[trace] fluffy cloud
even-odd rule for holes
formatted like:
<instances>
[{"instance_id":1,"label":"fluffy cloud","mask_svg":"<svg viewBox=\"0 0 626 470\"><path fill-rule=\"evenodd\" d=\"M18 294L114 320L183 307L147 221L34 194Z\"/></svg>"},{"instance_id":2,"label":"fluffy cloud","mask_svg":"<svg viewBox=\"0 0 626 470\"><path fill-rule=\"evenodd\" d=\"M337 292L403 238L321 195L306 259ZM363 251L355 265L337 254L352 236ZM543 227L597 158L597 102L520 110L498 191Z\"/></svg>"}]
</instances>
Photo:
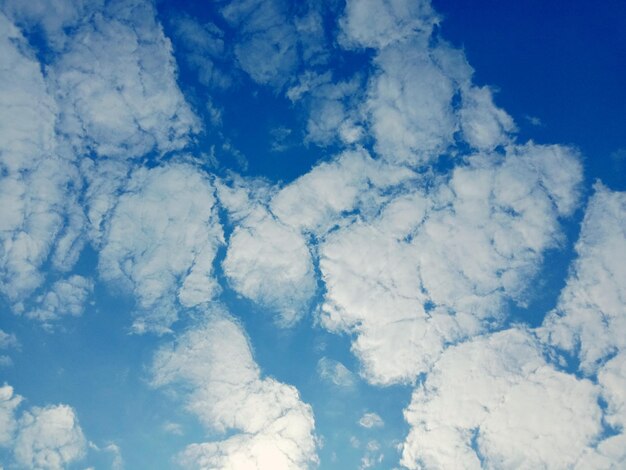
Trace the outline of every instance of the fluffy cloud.
<instances>
[{"instance_id":1,"label":"fluffy cloud","mask_svg":"<svg viewBox=\"0 0 626 470\"><path fill-rule=\"evenodd\" d=\"M525 290L541 260L545 249L558 246L560 239L558 219L574 209L581 172L575 155L568 149L556 146L547 147L531 145L510 148L507 156L477 155L470 158L468 165L456 167L449 179L425 181L389 199L379 212L372 211L331 232L320 245L320 267L326 288L320 323L331 331L346 331L356 333L353 350L363 362L365 378L373 382L386 384L399 381L411 381L421 372L426 371L445 346L485 330L502 319L502 310L508 298L523 303Z\"/></svg>"},{"instance_id":2,"label":"fluffy cloud","mask_svg":"<svg viewBox=\"0 0 626 470\"><path fill-rule=\"evenodd\" d=\"M282 86L298 65L297 36L296 28L286 16L286 5L280 0L263 1L259 0L232 0L221 11L223 16L230 25L236 27L238 32L238 41L235 47L235 55L242 69L250 75L252 79L259 83L277 86Z\"/></svg>"},{"instance_id":3,"label":"fluffy cloud","mask_svg":"<svg viewBox=\"0 0 626 470\"><path fill-rule=\"evenodd\" d=\"M545 362L540 346L531 334L523 330L511 329L494 335L480 338L448 349L429 374L425 382L414 391L411 403L404 415L412 428L403 447L402 464L409 468L530 468L571 468L593 444L602 431L601 410L597 403L598 391L591 382L556 370Z\"/></svg>"},{"instance_id":4,"label":"fluffy cloud","mask_svg":"<svg viewBox=\"0 0 626 470\"><path fill-rule=\"evenodd\" d=\"M294 469L308 468L316 462L316 442L313 435L314 423L311 408L300 400L296 389L270 378L261 378L260 371L252 356L250 347L242 329L232 318L220 311L207 312L204 321L180 336L176 342L160 349L154 359L152 384L159 387L179 385L186 409L195 414L208 429L219 432L240 431L221 441L191 444L179 456L180 463L187 468L255 468Z\"/></svg>"},{"instance_id":5,"label":"fluffy cloud","mask_svg":"<svg viewBox=\"0 0 626 470\"><path fill-rule=\"evenodd\" d=\"M576 251L578 256L556 308L545 321L544 334L550 343L579 356L581 370L588 374L594 373L606 358L617 351L626 350L626 299L626 193L611 191L597 183L594 196L589 201Z\"/></svg>"},{"instance_id":6,"label":"fluffy cloud","mask_svg":"<svg viewBox=\"0 0 626 470\"><path fill-rule=\"evenodd\" d=\"M0 81L3 85L0 109L0 139L2 146L0 163L0 290L12 302L20 302L42 284L44 277L39 268L49 259L53 268L67 270L76 260L82 246L79 240L82 213L76 202L76 193L80 185L77 170L71 162L71 156L59 151L54 129L57 109L49 94L39 65L19 30L0 12Z\"/></svg>"},{"instance_id":7,"label":"fluffy cloud","mask_svg":"<svg viewBox=\"0 0 626 470\"><path fill-rule=\"evenodd\" d=\"M12 387L6 384L0 388L0 447L11 448L16 463L20 468L45 469L55 470L65 468L70 464L84 457L87 447L87 443L73 409L66 405L54 405L43 407L32 407L28 411L24 411L18 420L16 410L22 401L22 397L15 394Z\"/></svg>"},{"instance_id":8,"label":"fluffy cloud","mask_svg":"<svg viewBox=\"0 0 626 470\"><path fill-rule=\"evenodd\" d=\"M6 384L0 387L0 446L4 447L8 446L12 442L17 425L15 414L16 409L22 401L22 397L18 395L15 395L12 387Z\"/></svg>"},{"instance_id":9,"label":"fluffy cloud","mask_svg":"<svg viewBox=\"0 0 626 470\"><path fill-rule=\"evenodd\" d=\"M99 156L109 156L123 158L139 157L151 151L162 153L178 149L186 145L189 134L198 131L197 119L190 109L176 83L176 69L172 54L172 47L156 20L154 8L151 3L131 0L119 0L109 3L105 9L97 12L76 27L76 31L66 48L56 57L50 69L50 75L60 107L59 130L69 136L71 142L78 151L91 150Z\"/></svg>"},{"instance_id":10,"label":"fluffy cloud","mask_svg":"<svg viewBox=\"0 0 626 470\"><path fill-rule=\"evenodd\" d=\"M136 331L152 330L161 331L167 330L177 317L175 305L176 300L186 308L210 301L219 289L213 274L213 261L218 247L224 240L217 213L213 186L204 174L190 165L172 164L167 166L150 169L139 169L133 174L117 204L109 222L99 261L99 271L102 278L132 291L137 299L139 315L134 324Z\"/></svg>"},{"instance_id":11,"label":"fluffy cloud","mask_svg":"<svg viewBox=\"0 0 626 470\"><path fill-rule=\"evenodd\" d=\"M626 344L623 333L626 328L626 193L611 191L598 183L595 187L595 193L589 201L576 249L577 256L556 308L547 317L539 331L542 338L549 344L576 356L579 360L579 370L586 375L597 378L606 407L604 420L614 431L598 443L596 448L587 450L579 465L580 468L612 468L617 464L626 464L626 378Z\"/></svg>"},{"instance_id":12,"label":"fluffy cloud","mask_svg":"<svg viewBox=\"0 0 626 470\"><path fill-rule=\"evenodd\" d=\"M439 21L428 0L347 0L345 11L339 22L341 28L340 41L344 47L363 47L382 48L392 43L414 36L429 37L434 25Z\"/></svg>"},{"instance_id":13,"label":"fluffy cloud","mask_svg":"<svg viewBox=\"0 0 626 470\"><path fill-rule=\"evenodd\" d=\"M93 284L92 280L78 275L73 275L68 278L55 282L49 290L35 299L35 307L26 313L27 317L36 319L44 323L48 323L57 320L65 315L78 316L82 315L86 301L93 290Z\"/></svg>"},{"instance_id":14,"label":"fluffy cloud","mask_svg":"<svg viewBox=\"0 0 626 470\"><path fill-rule=\"evenodd\" d=\"M293 325L304 313L316 287L316 283L312 260L304 239L300 233L281 223L260 207L247 217L234 231L230 238L227 254L223 264L223 269L234 289L243 295L260 304L277 311L280 315L279 324L286 326Z\"/></svg>"},{"instance_id":15,"label":"fluffy cloud","mask_svg":"<svg viewBox=\"0 0 626 470\"><path fill-rule=\"evenodd\" d=\"M35 407L23 414L19 422L19 431L15 439L14 452L16 462L24 467L43 469L62 469L72 462L80 459L85 455L87 444L73 409L66 405L58 405L42 408Z\"/></svg>"}]
</instances>

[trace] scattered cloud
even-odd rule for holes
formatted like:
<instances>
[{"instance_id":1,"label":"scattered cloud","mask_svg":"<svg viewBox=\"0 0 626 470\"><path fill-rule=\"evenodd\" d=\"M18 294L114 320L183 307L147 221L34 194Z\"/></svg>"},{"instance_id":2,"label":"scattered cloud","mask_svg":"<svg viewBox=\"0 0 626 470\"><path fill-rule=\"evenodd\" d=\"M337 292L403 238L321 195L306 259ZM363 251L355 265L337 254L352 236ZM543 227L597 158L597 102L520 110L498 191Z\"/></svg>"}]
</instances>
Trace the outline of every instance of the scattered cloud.
<instances>
[{"instance_id":1,"label":"scattered cloud","mask_svg":"<svg viewBox=\"0 0 626 470\"><path fill-rule=\"evenodd\" d=\"M152 384L156 387L173 387L179 390L186 409L196 415L208 430L223 433L230 430L229 436L223 440L189 445L177 458L183 466L203 469L224 467L292 469L306 468L317 461L313 414L310 406L302 402L296 389L270 378L261 378L260 370L253 358L249 343L241 327L225 312L215 309L206 313L205 320L178 337L174 342L163 347L156 354L152 368L153 373Z\"/></svg>"},{"instance_id":2,"label":"scattered cloud","mask_svg":"<svg viewBox=\"0 0 626 470\"><path fill-rule=\"evenodd\" d=\"M325 381L333 384L336 386L344 388L349 388L354 387L357 379L351 371L340 362L323 356L317 363L317 371L320 377Z\"/></svg>"}]
</instances>

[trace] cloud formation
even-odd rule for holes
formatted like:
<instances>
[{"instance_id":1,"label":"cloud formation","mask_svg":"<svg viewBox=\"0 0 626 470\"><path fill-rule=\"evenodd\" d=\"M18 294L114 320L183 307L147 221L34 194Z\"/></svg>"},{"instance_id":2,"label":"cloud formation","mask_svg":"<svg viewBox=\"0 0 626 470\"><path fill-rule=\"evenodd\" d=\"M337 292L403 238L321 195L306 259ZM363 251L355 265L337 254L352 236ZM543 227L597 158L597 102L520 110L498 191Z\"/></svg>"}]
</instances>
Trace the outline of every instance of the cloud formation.
<instances>
[{"instance_id":1,"label":"cloud formation","mask_svg":"<svg viewBox=\"0 0 626 470\"><path fill-rule=\"evenodd\" d=\"M217 249L223 241L223 234L215 205L214 189L208 177L192 166L181 164L173 164L151 169L142 168L134 172L119 199L106 229L106 234L100 254L98 267L101 278L133 292L137 300L138 314L133 327L138 333L147 330L166 331L177 318L176 303L186 307L193 307L210 301L220 289L213 275L213 262Z\"/></svg>"},{"instance_id":2,"label":"cloud formation","mask_svg":"<svg viewBox=\"0 0 626 470\"><path fill-rule=\"evenodd\" d=\"M178 461L187 468L255 468L294 469L309 468L317 462L313 415L310 406L302 402L296 389L271 378L262 378L258 365L254 361L249 343L241 327L225 312L215 309L205 313L205 318L198 324L158 351L153 362L153 386L178 389L186 409L196 415L207 429L221 433L232 431L225 440L192 444L179 454Z\"/></svg>"}]
</instances>

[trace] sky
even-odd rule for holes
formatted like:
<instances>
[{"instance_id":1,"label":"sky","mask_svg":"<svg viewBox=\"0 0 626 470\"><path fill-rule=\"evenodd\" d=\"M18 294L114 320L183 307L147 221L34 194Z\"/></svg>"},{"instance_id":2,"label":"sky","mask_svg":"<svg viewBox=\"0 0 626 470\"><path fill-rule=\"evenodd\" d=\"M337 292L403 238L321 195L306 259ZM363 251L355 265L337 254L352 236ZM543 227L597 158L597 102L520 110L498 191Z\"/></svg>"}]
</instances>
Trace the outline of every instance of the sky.
<instances>
[{"instance_id":1,"label":"sky","mask_svg":"<svg viewBox=\"0 0 626 470\"><path fill-rule=\"evenodd\" d=\"M619 0L558 2L422 0L154 0L0 0L0 469L387 469L492 468L617 469L626 466L626 97L626 7Z\"/></svg>"}]
</instances>

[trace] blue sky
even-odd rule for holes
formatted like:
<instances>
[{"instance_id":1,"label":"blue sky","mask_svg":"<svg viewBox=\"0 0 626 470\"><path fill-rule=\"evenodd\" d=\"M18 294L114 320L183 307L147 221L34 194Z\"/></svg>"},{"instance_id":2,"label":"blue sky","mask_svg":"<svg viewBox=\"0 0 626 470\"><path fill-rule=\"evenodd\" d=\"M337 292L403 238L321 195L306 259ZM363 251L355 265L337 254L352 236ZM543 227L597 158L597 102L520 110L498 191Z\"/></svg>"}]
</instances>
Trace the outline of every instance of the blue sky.
<instances>
[{"instance_id":1,"label":"blue sky","mask_svg":"<svg viewBox=\"0 0 626 470\"><path fill-rule=\"evenodd\" d=\"M254 469L619 468L626 464L626 154L624 8L619 2L532 2L367 0L289 2L280 0L160 1L128 0L36 1L0 0L0 468L85 469Z\"/></svg>"}]
</instances>

